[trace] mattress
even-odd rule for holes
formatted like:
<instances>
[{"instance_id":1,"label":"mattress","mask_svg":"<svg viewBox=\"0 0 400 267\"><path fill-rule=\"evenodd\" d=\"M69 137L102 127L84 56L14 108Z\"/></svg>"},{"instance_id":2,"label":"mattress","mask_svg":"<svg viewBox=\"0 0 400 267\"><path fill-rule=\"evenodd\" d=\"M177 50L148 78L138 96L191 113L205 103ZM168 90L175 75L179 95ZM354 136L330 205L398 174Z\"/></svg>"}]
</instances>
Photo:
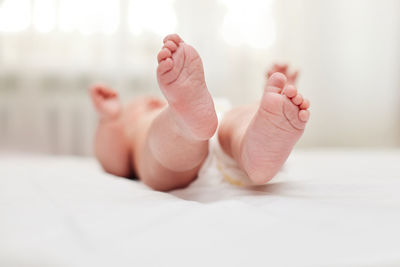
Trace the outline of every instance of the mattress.
<instances>
[{"instance_id":1,"label":"mattress","mask_svg":"<svg viewBox=\"0 0 400 267\"><path fill-rule=\"evenodd\" d=\"M94 159L74 157L20 156L0 155L0 266L400 266L400 150L356 150L323 149L295 151L279 175L265 186L235 186L225 180L214 178L213 173L218 177L218 169L206 172L187 188L167 193L153 191L140 182L116 177L103 172Z\"/></svg>"}]
</instances>

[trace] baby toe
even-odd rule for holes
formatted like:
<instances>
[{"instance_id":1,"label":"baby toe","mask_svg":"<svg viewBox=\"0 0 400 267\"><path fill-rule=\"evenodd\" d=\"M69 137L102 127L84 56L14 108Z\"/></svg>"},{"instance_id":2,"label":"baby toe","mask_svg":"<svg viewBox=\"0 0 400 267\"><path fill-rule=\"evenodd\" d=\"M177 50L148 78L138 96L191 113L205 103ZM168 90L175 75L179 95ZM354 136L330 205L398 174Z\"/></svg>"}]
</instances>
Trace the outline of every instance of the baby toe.
<instances>
[{"instance_id":1,"label":"baby toe","mask_svg":"<svg viewBox=\"0 0 400 267\"><path fill-rule=\"evenodd\" d=\"M166 36L163 41L165 43L169 41L169 40L173 41L176 45L179 45L179 43L183 42L182 38L177 34L170 34Z\"/></svg>"},{"instance_id":2,"label":"baby toe","mask_svg":"<svg viewBox=\"0 0 400 267\"><path fill-rule=\"evenodd\" d=\"M308 121L310 116L310 112L307 110L300 110L299 115L299 120L303 122L307 122Z\"/></svg>"},{"instance_id":3,"label":"baby toe","mask_svg":"<svg viewBox=\"0 0 400 267\"><path fill-rule=\"evenodd\" d=\"M162 48L160 52L158 53L157 57L159 64L162 60L166 60L164 59L171 57L171 51L167 48Z\"/></svg>"},{"instance_id":4,"label":"baby toe","mask_svg":"<svg viewBox=\"0 0 400 267\"><path fill-rule=\"evenodd\" d=\"M160 62L157 69L157 73L160 75L161 75L171 70L172 69L174 64L172 59L171 58L167 58L167 59Z\"/></svg>"},{"instance_id":5,"label":"baby toe","mask_svg":"<svg viewBox=\"0 0 400 267\"><path fill-rule=\"evenodd\" d=\"M167 48L172 52L175 52L177 50L177 46L173 41L169 40L164 44L165 45L162 47Z\"/></svg>"},{"instance_id":6,"label":"baby toe","mask_svg":"<svg viewBox=\"0 0 400 267\"><path fill-rule=\"evenodd\" d=\"M281 73L277 72L274 72L267 81L266 87L266 91L271 92L277 93L281 93L282 89L285 87L287 80L285 75Z\"/></svg>"},{"instance_id":7,"label":"baby toe","mask_svg":"<svg viewBox=\"0 0 400 267\"><path fill-rule=\"evenodd\" d=\"M285 94L288 98L292 98L296 96L297 94L297 89L292 85L288 85L284 92L285 92Z\"/></svg>"},{"instance_id":8,"label":"baby toe","mask_svg":"<svg viewBox=\"0 0 400 267\"><path fill-rule=\"evenodd\" d=\"M310 101L308 99L304 99L300 106L300 109L306 110L307 109L310 107Z\"/></svg>"},{"instance_id":9,"label":"baby toe","mask_svg":"<svg viewBox=\"0 0 400 267\"><path fill-rule=\"evenodd\" d=\"M293 104L298 105L300 105L303 101L303 96L302 98L301 94L298 94L292 98L292 100Z\"/></svg>"}]
</instances>

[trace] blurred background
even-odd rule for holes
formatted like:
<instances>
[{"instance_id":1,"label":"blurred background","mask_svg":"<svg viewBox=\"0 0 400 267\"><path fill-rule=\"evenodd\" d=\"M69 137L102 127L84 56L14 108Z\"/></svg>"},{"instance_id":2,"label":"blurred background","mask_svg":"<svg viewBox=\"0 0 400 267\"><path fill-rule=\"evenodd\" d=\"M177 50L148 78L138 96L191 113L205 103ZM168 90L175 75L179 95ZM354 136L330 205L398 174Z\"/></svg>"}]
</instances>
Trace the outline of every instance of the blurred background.
<instances>
[{"instance_id":1,"label":"blurred background","mask_svg":"<svg viewBox=\"0 0 400 267\"><path fill-rule=\"evenodd\" d=\"M137 95L150 94L160 95L155 77L156 55L166 34L176 32L196 47L203 59L208 86L213 96L227 98L234 104L242 104L257 100L261 96L265 70L274 63L289 63L301 72L298 85L302 93L310 99L312 104L312 116L306 132L299 145L303 148L326 147L398 147L400 143L400 1L394 0L206 0L0 0L0 149L4 151L20 150L57 154L91 155L93 134L96 126L96 117L87 94L88 87L95 82L106 83L119 91L124 102Z\"/></svg>"}]
</instances>

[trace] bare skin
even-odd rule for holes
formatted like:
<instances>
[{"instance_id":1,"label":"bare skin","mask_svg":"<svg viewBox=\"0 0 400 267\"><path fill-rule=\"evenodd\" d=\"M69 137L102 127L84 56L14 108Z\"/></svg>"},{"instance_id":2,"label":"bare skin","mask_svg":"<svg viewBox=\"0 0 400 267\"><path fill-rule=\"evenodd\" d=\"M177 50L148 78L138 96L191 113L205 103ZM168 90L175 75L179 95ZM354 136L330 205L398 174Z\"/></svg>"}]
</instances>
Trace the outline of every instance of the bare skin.
<instances>
[{"instance_id":1,"label":"bare skin","mask_svg":"<svg viewBox=\"0 0 400 267\"><path fill-rule=\"evenodd\" d=\"M268 81L260 103L236 108L227 113L221 123L218 136L221 145L224 151L238 162L239 166L246 172L251 180L257 184L264 184L273 178L284 164L292 149L304 131L307 122L309 118L309 101L305 99L299 94L293 85L288 84L286 76L278 72L271 75Z\"/></svg>"},{"instance_id":2,"label":"bare skin","mask_svg":"<svg viewBox=\"0 0 400 267\"><path fill-rule=\"evenodd\" d=\"M197 173L208 154L208 141L215 133L218 123L212 99L205 82L202 63L200 57L193 47L183 42L177 34L167 36L164 40L164 45L158 55L157 77L160 88L168 103L153 97L138 99L123 109L118 99L116 92L103 86L92 87L92 99L97 110L100 115L100 120L96 136L95 147L96 156L106 171L119 176L127 177L134 173L146 184L156 190L165 191L186 186L197 177ZM121 111L119 113L115 112L115 108ZM119 108L113 106L118 104ZM114 139L109 137L114 135Z\"/></svg>"},{"instance_id":3,"label":"bare skin","mask_svg":"<svg viewBox=\"0 0 400 267\"><path fill-rule=\"evenodd\" d=\"M200 168L208 154L208 141L215 133L218 123L213 101L205 83L203 67L200 57L194 48L187 44L177 35L173 34L164 38L164 45L158 55L157 79L161 90L167 101L152 97L145 97L134 100L126 106L122 106L115 91L99 84L91 89L91 97L100 118L95 140L95 154L105 171L118 176L127 177L135 175L146 184L156 190L165 191L185 187L195 179ZM286 75L277 72L270 77L260 104L239 107L228 112L221 123L218 137L224 151L236 160L247 173L252 181L259 184L269 181L279 170L302 133L309 116L309 102L300 96L293 85L288 85L281 95L282 90L287 84Z\"/></svg>"}]
</instances>

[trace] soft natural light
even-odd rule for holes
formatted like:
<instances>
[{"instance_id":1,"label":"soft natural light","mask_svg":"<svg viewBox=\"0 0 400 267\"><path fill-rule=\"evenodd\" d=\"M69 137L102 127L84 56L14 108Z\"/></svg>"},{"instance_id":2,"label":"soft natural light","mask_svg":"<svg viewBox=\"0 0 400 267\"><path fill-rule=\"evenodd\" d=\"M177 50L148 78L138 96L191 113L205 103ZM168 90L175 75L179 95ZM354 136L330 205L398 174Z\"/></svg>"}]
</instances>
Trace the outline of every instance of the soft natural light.
<instances>
[{"instance_id":1,"label":"soft natural light","mask_svg":"<svg viewBox=\"0 0 400 267\"><path fill-rule=\"evenodd\" d=\"M227 7L228 11L224 19L224 23L222 29L222 33L224 38L227 43L234 46L243 45L248 45L255 48L266 48L272 45L275 41L275 30L274 21L271 10L271 0L248 0L244 1L240 0L220 0Z\"/></svg>"},{"instance_id":2,"label":"soft natural light","mask_svg":"<svg viewBox=\"0 0 400 267\"><path fill-rule=\"evenodd\" d=\"M96 0L87 0L83 1L79 0L60 0L59 28L63 31L69 32L76 30L84 34L101 33L113 33L118 29L119 23L119 1L111 0L104 0L100 1Z\"/></svg>"},{"instance_id":3,"label":"soft natural light","mask_svg":"<svg viewBox=\"0 0 400 267\"><path fill-rule=\"evenodd\" d=\"M0 31L7 32L17 32L27 30L32 22L34 30L45 33L58 29L64 32L79 32L83 34L91 34L96 33L111 34L117 31L121 23L128 23L129 31L136 35L149 32L162 36L175 31L177 22L176 14L174 8L174 0L126 0L128 4L127 14L120 14L121 0L3 0L0 5ZM275 27L271 7L271 3L275 0L218 0L225 5L227 9L222 27L222 36L229 45L235 46L246 45L256 48L267 48L275 42Z\"/></svg>"},{"instance_id":4,"label":"soft natural light","mask_svg":"<svg viewBox=\"0 0 400 267\"><path fill-rule=\"evenodd\" d=\"M40 32L45 33L49 32L55 29L56 25L56 8L55 1L53 0L35 0L33 20L35 29Z\"/></svg>"},{"instance_id":5,"label":"soft natural light","mask_svg":"<svg viewBox=\"0 0 400 267\"><path fill-rule=\"evenodd\" d=\"M30 0L3 0L2 4L0 4L0 31L5 32L16 32L25 30L29 27L30 23Z\"/></svg>"},{"instance_id":6,"label":"soft natural light","mask_svg":"<svg viewBox=\"0 0 400 267\"><path fill-rule=\"evenodd\" d=\"M176 17L175 12L172 5L173 1L171 0L149 0L145 1L141 0L131 0L129 8L129 25L130 29L133 34L139 34L145 31L149 31L157 34L161 36L175 31L176 23Z\"/></svg>"}]
</instances>

